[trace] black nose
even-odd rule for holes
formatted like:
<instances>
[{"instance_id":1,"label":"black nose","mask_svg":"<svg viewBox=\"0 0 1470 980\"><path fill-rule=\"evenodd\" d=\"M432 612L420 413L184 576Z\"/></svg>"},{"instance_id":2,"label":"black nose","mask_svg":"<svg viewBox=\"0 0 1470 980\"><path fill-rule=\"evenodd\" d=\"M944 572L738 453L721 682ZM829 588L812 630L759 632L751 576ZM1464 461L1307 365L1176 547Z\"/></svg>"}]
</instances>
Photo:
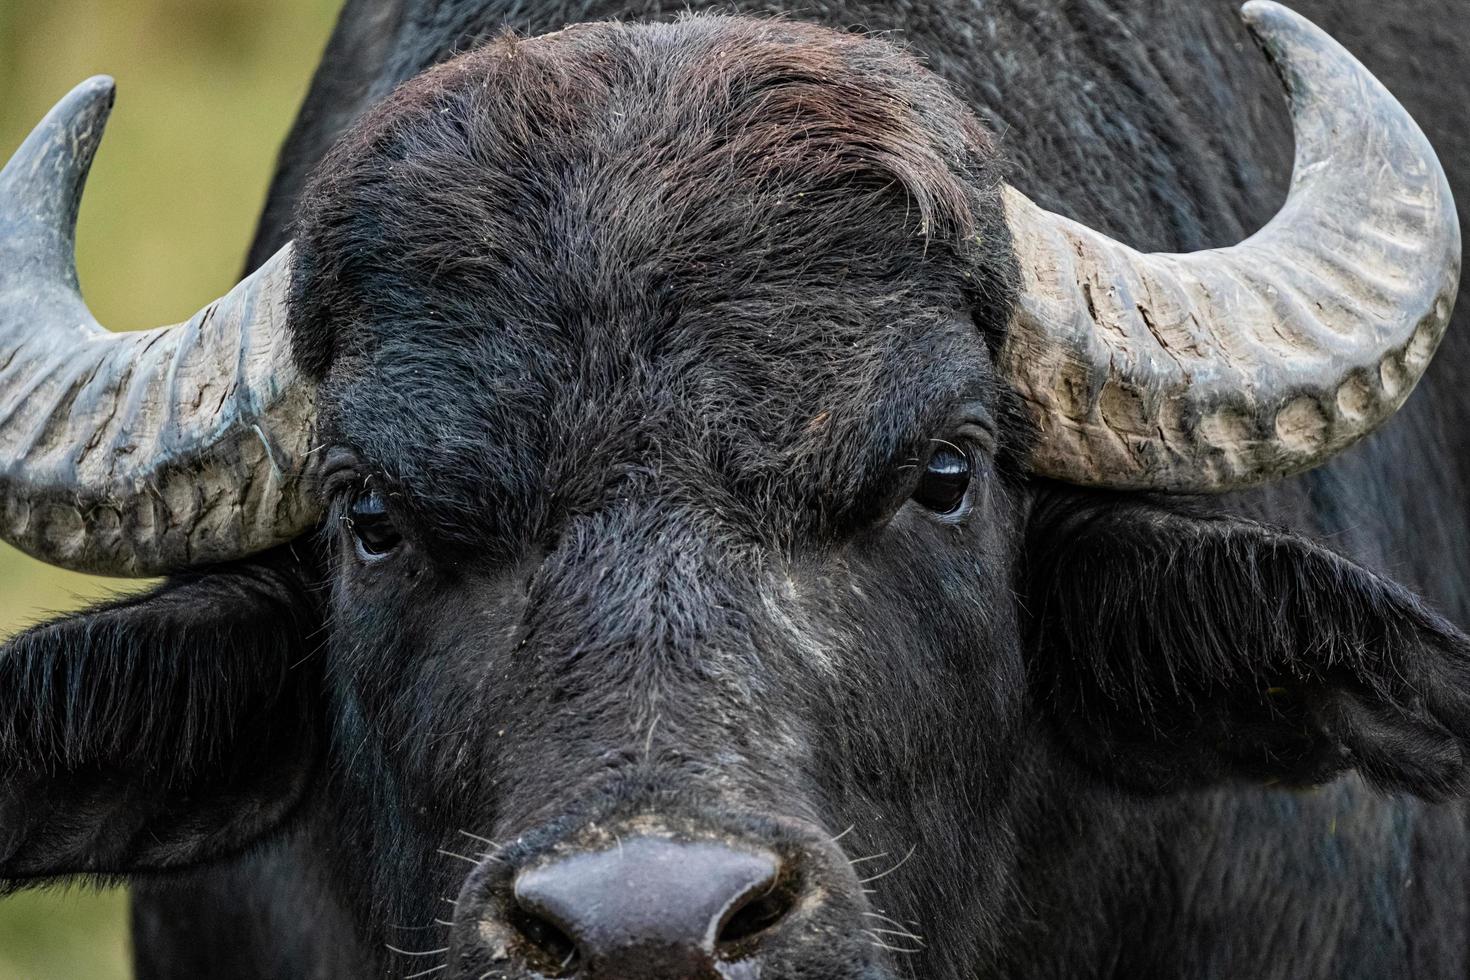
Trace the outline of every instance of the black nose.
<instances>
[{"instance_id":1,"label":"black nose","mask_svg":"<svg viewBox=\"0 0 1470 980\"><path fill-rule=\"evenodd\" d=\"M515 879L514 899L522 916L518 924L527 937L552 955L560 955L567 971L594 980L677 980L709 976L714 960L747 954L761 933L777 923L790 908L780 881L780 861L771 853L728 846L711 841L682 841L653 837L632 837L612 849L569 856L521 872Z\"/></svg>"}]
</instances>

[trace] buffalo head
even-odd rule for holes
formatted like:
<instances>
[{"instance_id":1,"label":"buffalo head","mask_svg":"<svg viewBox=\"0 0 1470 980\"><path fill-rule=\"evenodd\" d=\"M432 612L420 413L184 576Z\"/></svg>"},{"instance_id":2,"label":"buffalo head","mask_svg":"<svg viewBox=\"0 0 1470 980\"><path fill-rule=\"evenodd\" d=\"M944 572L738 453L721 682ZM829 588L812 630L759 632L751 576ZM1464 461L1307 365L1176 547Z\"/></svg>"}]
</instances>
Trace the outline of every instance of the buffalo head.
<instances>
[{"instance_id":1,"label":"buffalo head","mask_svg":"<svg viewBox=\"0 0 1470 980\"><path fill-rule=\"evenodd\" d=\"M187 868L269 837L354 946L355 966L457 978L866 978L969 975L996 959L1025 904L1022 871L1045 802L1084 782L1151 795L1245 776L1316 784L1352 767L1378 785L1442 797L1465 783L1466 640L1402 589L1302 538L1130 491L1224 491L1313 467L1373 429L1405 399L1446 327L1460 259L1458 229L1442 171L1415 124L1358 63L1309 24L1268 3L1246 14L1289 89L1298 138L1298 175L1281 214L1247 243L1203 254L1146 256L1036 206L1002 181L993 140L938 79L889 43L791 23L703 17L657 26L592 24L529 40L505 38L419 76L360 121L322 165L300 208L297 242L185 326L125 337L102 332L77 296L70 242L78 195L112 97L107 82L88 82L54 110L0 177L0 519L7 539L54 563L121 574L175 573L157 594L27 633L0 658L0 753L19 773L0 805L0 873L9 878Z\"/></svg>"}]
</instances>

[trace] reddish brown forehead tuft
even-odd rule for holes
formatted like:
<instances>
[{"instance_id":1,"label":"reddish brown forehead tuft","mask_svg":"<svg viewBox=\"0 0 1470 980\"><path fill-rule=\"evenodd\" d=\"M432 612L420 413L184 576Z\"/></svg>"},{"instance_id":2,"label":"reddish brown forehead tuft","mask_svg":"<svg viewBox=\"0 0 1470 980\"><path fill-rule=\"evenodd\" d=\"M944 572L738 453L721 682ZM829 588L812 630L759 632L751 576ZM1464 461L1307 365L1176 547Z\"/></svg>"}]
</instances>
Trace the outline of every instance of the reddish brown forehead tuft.
<instances>
[{"instance_id":1,"label":"reddish brown forehead tuft","mask_svg":"<svg viewBox=\"0 0 1470 980\"><path fill-rule=\"evenodd\" d=\"M408 269L419 283L459 275L457 296L506 288L536 293L549 276L582 284L566 301L583 312L611 296L680 290L684 309L733 298L726 286L742 283L772 290L810 287L790 280L795 273L891 280L876 291L908 290L920 267L950 262L949 284L968 278L996 297L1006 293L963 271L1010 259L991 141L969 110L917 60L887 41L789 21L697 16L666 24L588 24L529 40L508 35L412 79L360 122L329 155L306 193L301 211L295 325L308 367L324 371L341 339L331 322L416 312L368 295Z\"/></svg>"},{"instance_id":2,"label":"reddish brown forehead tuft","mask_svg":"<svg viewBox=\"0 0 1470 980\"><path fill-rule=\"evenodd\" d=\"M336 158L370 156L406 129L422 127L425 116L435 112L465 115L467 142L492 136L475 130L473 118L493 116L496 147L484 147L487 157L534 158L550 143L583 142L611 151L631 112L641 116L634 130L654 142L643 146L644 162L665 163L663 178L710 181L736 174L748 179L782 180L795 176L815 184L846 181L891 186L909 198L917 229L926 235L960 239L973 232L975 158L991 155L990 138L965 107L917 60L888 42L798 22L703 16L657 25L583 24L527 40L509 35L412 79L370 115L339 148Z\"/></svg>"}]
</instances>

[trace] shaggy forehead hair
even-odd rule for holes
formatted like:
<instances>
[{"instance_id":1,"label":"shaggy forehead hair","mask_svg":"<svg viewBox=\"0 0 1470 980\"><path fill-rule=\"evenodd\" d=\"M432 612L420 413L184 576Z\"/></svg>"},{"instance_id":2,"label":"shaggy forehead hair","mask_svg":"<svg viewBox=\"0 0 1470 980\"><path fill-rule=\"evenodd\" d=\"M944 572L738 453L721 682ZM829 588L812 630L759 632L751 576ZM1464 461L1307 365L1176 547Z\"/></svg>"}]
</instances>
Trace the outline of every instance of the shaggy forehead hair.
<instances>
[{"instance_id":1,"label":"shaggy forehead hair","mask_svg":"<svg viewBox=\"0 0 1470 980\"><path fill-rule=\"evenodd\" d=\"M889 43L793 22L698 16L658 25L589 24L530 40L506 36L409 81L354 129L321 166L301 208L293 315L298 357L312 374L328 379L326 415L339 436L379 463L410 501L459 511L434 515L451 533L488 504L506 518L520 489L504 474L554 470L549 444L573 439L606 469L648 458L662 419L669 444L769 502L773 480L798 479L833 500L860 493L864 476L984 373L969 356L943 350L944 326L961 321L993 344L1003 329L1014 278L990 140L970 113L916 60ZM848 456L821 471L824 449Z\"/></svg>"}]
</instances>

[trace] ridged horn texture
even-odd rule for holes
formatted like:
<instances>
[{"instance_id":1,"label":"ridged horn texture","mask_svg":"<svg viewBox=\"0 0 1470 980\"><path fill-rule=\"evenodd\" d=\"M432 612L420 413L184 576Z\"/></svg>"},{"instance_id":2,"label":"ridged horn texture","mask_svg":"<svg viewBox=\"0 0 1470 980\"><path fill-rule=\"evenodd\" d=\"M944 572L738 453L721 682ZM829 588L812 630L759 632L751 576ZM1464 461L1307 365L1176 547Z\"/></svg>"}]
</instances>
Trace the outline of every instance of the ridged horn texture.
<instances>
[{"instance_id":1,"label":"ridged horn texture","mask_svg":"<svg viewBox=\"0 0 1470 980\"><path fill-rule=\"evenodd\" d=\"M1191 492L1224 492L1314 467L1375 429L1403 403L1433 356L1449 321L1460 273L1460 232L1451 192L1435 153L1408 113L1357 60L1309 21L1272 2L1251 2L1242 14L1287 88L1297 144L1293 182L1285 205L1267 226L1238 246L1189 254L1142 254L1068 219L1047 212L1009 188L1006 213L1025 278L1001 366L1033 409L1040 431L1032 471L1067 482L1108 487Z\"/></svg>"},{"instance_id":2,"label":"ridged horn texture","mask_svg":"<svg viewBox=\"0 0 1470 980\"><path fill-rule=\"evenodd\" d=\"M137 333L110 333L97 323L80 296L74 258L74 231L82 190L113 102L114 82L99 76L79 86L54 108L0 172L0 537L47 563L92 573L140 577L228 560L287 541L312 525L318 515L302 479L312 444L315 394L292 363L284 313L290 267L289 246L224 297L181 325Z\"/></svg>"}]
</instances>

